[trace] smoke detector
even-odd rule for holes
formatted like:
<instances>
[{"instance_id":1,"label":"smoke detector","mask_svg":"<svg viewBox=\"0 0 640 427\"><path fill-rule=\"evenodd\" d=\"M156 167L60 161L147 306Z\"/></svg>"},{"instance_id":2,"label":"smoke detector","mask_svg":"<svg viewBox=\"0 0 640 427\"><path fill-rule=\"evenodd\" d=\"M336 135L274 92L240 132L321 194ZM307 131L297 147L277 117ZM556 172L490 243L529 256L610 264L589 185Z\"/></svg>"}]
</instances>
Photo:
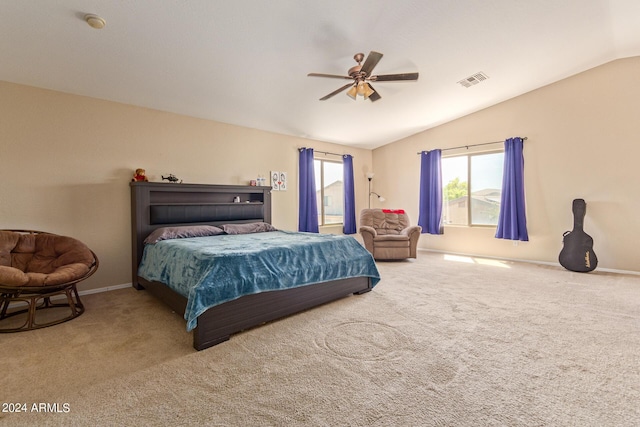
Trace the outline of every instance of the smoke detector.
<instances>
[{"instance_id":1,"label":"smoke detector","mask_svg":"<svg viewBox=\"0 0 640 427\"><path fill-rule=\"evenodd\" d=\"M84 19L88 25L95 29L101 29L105 27L106 23L106 21L102 18L94 14L85 14Z\"/></svg>"}]
</instances>

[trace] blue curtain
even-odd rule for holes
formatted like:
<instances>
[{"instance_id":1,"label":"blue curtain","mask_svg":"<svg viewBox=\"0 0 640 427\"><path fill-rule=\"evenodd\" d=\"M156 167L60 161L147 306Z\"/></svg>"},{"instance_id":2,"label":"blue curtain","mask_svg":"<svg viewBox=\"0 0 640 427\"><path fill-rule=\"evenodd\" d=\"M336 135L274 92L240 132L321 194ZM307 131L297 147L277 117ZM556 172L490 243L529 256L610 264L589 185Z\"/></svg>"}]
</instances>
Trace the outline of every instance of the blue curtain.
<instances>
[{"instance_id":1,"label":"blue curtain","mask_svg":"<svg viewBox=\"0 0 640 427\"><path fill-rule=\"evenodd\" d=\"M301 148L299 156L299 218L298 231L319 233L318 222L318 214L316 196L314 165L314 152L312 148Z\"/></svg>"},{"instance_id":2,"label":"blue curtain","mask_svg":"<svg viewBox=\"0 0 640 427\"><path fill-rule=\"evenodd\" d=\"M421 154L420 196L419 203L419 214L418 223L422 228L422 233L439 234L443 234L443 228L441 223L442 211L442 188L441 165L441 150L437 149L426 152L425 150Z\"/></svg>"},{"instance_id":3,"label":"blue curtain","mask_svg":"<svg viewBox=\"0 0 640 427\"><path fill-rule=\"evenodd\" d=\"M516 137L505 140L505 148L502 191L499 218L495 237L500 238L514 240L529 241L526 224L525 207L524 176L523 138Z\"/></svg>"},{"instance_id":4,"label":"blue curtain","mask_svg":"<svg viewBox=\"0 0 640 427\"><path fill-rule=\"evenodd\" d=\"M344 217L343 234L356 234L356 216L355 201L354 184L353 161L353 157L350 155L343 155L343 172L344 194Z\"/></svg>"}]
</instances>

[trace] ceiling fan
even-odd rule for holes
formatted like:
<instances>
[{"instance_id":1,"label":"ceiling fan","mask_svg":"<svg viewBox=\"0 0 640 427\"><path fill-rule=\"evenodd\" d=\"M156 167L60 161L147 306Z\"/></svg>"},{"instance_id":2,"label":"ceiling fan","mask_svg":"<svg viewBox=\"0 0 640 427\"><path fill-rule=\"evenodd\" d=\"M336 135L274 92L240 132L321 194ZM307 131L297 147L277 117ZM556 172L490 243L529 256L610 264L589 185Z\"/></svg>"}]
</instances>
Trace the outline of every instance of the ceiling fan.
<instances>
[{"instance_id":1,"label":"ceiling fan","mask_svg":"<svg viewBox=\"0 0 640 427\"><path fill-rule=\"evenodd\" d=\"M348 76L318 73L309 73L308 76L334 78L352 80L354 81L349 83L320 99L321 101L326 100L343 91L349 88L347 95L354 99L359 95L372 101L376 101L382 97L371 86L370 82L395 81L406 81L417 80L419 73L409 73L378 75L371 75L374 68L383 56L382 53L371 51L362 65L364 53L357 53L354 58L358 65L353 67L348 70Z\"/></svg>"}]
</instances>

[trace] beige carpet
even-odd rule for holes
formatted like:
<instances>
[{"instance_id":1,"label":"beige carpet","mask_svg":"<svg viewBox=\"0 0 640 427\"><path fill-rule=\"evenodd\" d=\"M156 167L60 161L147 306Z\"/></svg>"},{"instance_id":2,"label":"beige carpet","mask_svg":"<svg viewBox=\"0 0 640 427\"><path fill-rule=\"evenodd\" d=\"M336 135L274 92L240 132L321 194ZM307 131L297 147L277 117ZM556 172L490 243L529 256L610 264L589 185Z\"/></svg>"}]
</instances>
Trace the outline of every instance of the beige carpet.
<instances>
[{"instance_id":1,"label":"beige carpet","mask_svg":"<svg viewBox=\"0 0 640 427\"><path fill-rule=\"evenodd\" d=\"M83 297L88 312L74 321L38 331L0 335L1 402L27 403L28 413L0 414L1 425L87 425L336 426L640 426L640 277L595 272L587 274L571 273L559 267L492 261L421 252L418 260L378 264L383 279L372 293L350 297L234 336L230 341L201 352L194 351L182 320L144 292L127 289ZM30 413L33 403L58 403L60 412Z\"/></svg>"}]
</instances>

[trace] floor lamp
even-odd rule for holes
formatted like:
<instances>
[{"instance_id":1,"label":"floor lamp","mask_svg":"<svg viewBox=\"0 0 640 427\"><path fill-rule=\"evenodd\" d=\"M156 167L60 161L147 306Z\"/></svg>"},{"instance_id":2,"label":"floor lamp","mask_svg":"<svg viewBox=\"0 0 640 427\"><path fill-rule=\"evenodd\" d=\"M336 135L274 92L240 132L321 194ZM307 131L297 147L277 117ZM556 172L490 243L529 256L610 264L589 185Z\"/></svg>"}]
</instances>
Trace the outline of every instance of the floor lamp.
<instances>
[{"instance_id":1,"label":"floor lamp","mask_svg":"<svg viewBox=\"0 0 640 427\"><path fill-rule=\"evenodd\" d=\"M379 194L372 191L371 190L371 182L373 178L374 174L375 173L369 172L371 173L367 173L368 184L369 196L369 210L371 207L371 196L372 194L376 195L378 199L381 203L385 201L384 197L380 196Z\"/></svg>"}]
</instances>

